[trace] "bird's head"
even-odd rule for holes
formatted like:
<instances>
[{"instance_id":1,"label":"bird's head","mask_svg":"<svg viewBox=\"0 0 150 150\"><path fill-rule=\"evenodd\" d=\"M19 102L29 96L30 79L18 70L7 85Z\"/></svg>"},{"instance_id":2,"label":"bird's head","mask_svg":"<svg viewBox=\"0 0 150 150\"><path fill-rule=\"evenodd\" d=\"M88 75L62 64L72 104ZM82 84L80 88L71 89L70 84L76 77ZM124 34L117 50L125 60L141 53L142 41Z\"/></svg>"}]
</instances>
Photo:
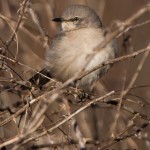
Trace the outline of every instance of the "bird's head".
<instances>
[{"instance_id":1,"label":"bird's head","mask_svg":"<svg viewBox=\"0 0 150 150\"><path fill-rule=\"evenodd\" d=\"M95 11L88 7L83 5L73 5L69 7L64 11L64 12L61 18L54 18L53 21L58 22L62 23L61 24L61 27L62 31L68 31L77 29L82 28L95 28L102 27L102 24L99 17L96 13Z\"/></svg>"}]
</instances>

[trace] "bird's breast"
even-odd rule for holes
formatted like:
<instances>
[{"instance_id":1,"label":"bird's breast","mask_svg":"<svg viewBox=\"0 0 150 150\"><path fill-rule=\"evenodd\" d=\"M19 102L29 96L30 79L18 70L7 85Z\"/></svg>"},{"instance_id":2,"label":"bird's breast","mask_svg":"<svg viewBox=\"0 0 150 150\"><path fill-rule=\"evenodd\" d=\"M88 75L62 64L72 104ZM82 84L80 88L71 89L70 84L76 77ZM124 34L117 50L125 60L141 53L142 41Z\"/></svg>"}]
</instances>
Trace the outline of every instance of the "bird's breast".
<instances>
[{"instance_id":1,"label":"bird's breast","mask_svg":"<svg viewBox=\"0 0 150 150\"><path fill-rule=\"evenodd\" d=\"M58 44L56 41L57 46L53 52L56 56L54 61L52 62L53 64L52 71L57 79L64 82L65 81L73 76L80 70L81 70L84 65L86 65L85 71L86 70L88 70L102 63L112 57L114 57L114 53L112 49L111 45L105 46L107 47L103 49L96 53L88 64L87 63L87 59L90 54L93 54L93 50L103 41L104 41L104 37L101 30L99 29L87 29L89 30L84 29L80 30L66 33L62 39L58 41ZM88 82L93 82L95 80L99 77L100 70L99 70L92 73L85 78L83 79L87 79L90 81Z\"/></svg>"}]
</instances>

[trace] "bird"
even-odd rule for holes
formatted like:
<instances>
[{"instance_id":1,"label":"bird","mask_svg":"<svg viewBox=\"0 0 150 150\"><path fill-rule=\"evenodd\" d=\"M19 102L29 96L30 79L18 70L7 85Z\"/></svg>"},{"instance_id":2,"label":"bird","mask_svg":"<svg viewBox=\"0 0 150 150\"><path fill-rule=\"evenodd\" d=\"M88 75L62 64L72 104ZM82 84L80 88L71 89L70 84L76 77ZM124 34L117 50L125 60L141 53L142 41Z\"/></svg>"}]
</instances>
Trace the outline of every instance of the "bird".
<instances>
[{"instance_id":1,"label":"bird","mask_svg":"<svg viewBox=\"0 0 150 150\"><path fill-rule=\"evenodd\" d=\"M45 58L45 68L40 71L40 74L36 74L28 80L33 85L42 86L50 80L41 75L43 74L51 78L54 78L59 81L64 82L71 78L85 65L84 71L87 71L97 66L102 64L106 61L115 58L118 54L118 49L117 44L115 39L112 39L112 41L106 44L105 48L100 48L89 63L87 63L87 58L94 53L95 48L96 48L105 41L106 37L106 31L102 23L100 18L94 10L87 6L83 5L75 4L77 5L72 5L65 9L61 17L52 19L55 22L60 23L61 28L54 37L48 49L46 49ZM93 83L99 79L107 73L111 66L107 65L87 75L79 80L76 85L80 88L90 91ZM22 86L22 89L27 89L27 86Z\"/></svg>"},{"instance_id":2,"label":"bird","mask_svg":"<svg viewBox=\"0 0 150 150\"><path fill-rule=\"evenodd\" d=\"M95 48L99 45L104 42L106 37L105 33L105 29L102 24L100 18L95 11L87 6L83 5L71 5L63 12L62 16L58 18L54 18L52 21L60 23L61 28L54 38L49 49L47 49L45 56L46 63L46 67L49 71L52 77L53 77L59 81L64 82L71 78L85 65L86 65L84 70L86 71L91 69L98 65L99 65L110 59L116 58L117 49L114 40L108 43L105 47L101 49L96 53L88 64L86 64L88 56L93 54ZM95 81L102 77L109 69L110 65L101 68L91 73L84 77L78 82L78 86L84 89L90 88L94 81Z\"/></svg>"},{"instance_id":3,"label":"bird","mask_svg":"<svg viewBox=\"0 0 150 150\"><path fill-rule=\"evenodd\" d=\"M107 43L105 47L101 48L95 53L95 51L101 43L105 42L106 36L106 32L105 28L102 23L100 18L94 10L89 7L84 5L80 5L76 4L77 5L72 5L65 9L61 17L55 18L51 20L60 24L60 29L54 37L49 47L46 51L45 56L45 68L39 73L41 73L62 82L62 83L68 80L74 76L78 71L84 67L84 71L87 71L97 66L102 64L106 61L114 58L117 56L118 52L117 44L115 39L113 39L108 43ZM107 73L111 66L107 65L102 67L95 71L81 78L78 82L73 84L73 86L77 86L82 89L87 90L91 89L92 84L103 76ZM91 125L96 119L94 113L91 113L91 110L87 110L81 113L79 117L80 117L79 122L84 126L79 126L81 127L85 137L94 137L94 139L97 139L97 130L94 133L95 125ZM29 81L33 84L35 84L37 79L39 85L43 85L49 80L47 79L43 80L43 76L35 74ZM87 60L89 55L93 55L92 59L88 62ZM86 120L87 124L83 124L83 120Z\"/></svg>"},{"instance_id":4,"label":"bird","mask_svg":"<svg viewBox=\"0 0 150 150\"><path fill-rule=\"evenodd\" d=\"M114 58L117 56L118 50L116 44L116 40L114 39L108 43L107 43L105 47L101 48L95 53L95 51L101 43L105 42L106 36L106 31L102 23L100 18L94 10L87 6L83 5L79 5L75 4L77 5L72 5L65 9L61 17L53 18L55 19L51 20L57 23L60 23L60 29L54 37L49 49L46 50L45 57L45 65L51 76L53 78L64 83L66 81L73 77L80 69L84 68L84 71L87 71L97 66L102 64L106 61ZM79 123L84 136L86 137L90 137L94 139L98 139L97 131L95 130L98 123L94 123L96 119L96 115L93 113L93 109L90 108L85 111L81 113L77 119ZM92 84L103 76L104 76L111 66L107 65L87 75L82 78L77 82L72 85L78 87L89 92L91 90ZM87 60L90 55L93 55L92 59L88 62ZM84 119L86 123L82 124Z\"/></svg>"}]
</instances>

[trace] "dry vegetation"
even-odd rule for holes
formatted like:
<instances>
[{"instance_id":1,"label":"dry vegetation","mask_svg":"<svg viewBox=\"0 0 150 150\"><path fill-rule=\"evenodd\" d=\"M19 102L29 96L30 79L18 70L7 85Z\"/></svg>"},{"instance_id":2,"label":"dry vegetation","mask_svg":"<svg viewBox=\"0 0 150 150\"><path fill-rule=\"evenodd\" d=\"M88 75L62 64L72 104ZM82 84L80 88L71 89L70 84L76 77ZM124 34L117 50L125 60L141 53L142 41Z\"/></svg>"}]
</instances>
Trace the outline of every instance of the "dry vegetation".
<instances>
[{"instance_id":1,"label":"dry vegetation","mask_svg":"<svg viewBox=\"0 0 150 150\"><path fill-rule=\"evenodd\" d=\"M146 150L150 149L150 115L150 68L149 70L150 58L149 54L150 48L150 7L149 0L56 0L0 0L0 91L0 147L2 150L9 149L59 149L66 149L65 150L86 148L96 150L113 149ZM95 83L95 93L85 93L80 89L69 86L72 81L78 79L103 66L99 66L87 72L83 72L64 83L60 83L52 79L47 84L42 86L34 85L28 81L30 77L39 71L44 67L44 54L57 30L59 30L59 26L51 21L52 18L60 16L63 10L71 4L84 4L94 9L100 16L105 27L110 27L112 31L103 45L99 45L98 49L104 47L112 38L116 37L118 41L119 55L116 59L105 62L103 65L114 64L110 71L99 81ZM22 85L28 88L22 88Z\"/></svg>"}]
</instances>

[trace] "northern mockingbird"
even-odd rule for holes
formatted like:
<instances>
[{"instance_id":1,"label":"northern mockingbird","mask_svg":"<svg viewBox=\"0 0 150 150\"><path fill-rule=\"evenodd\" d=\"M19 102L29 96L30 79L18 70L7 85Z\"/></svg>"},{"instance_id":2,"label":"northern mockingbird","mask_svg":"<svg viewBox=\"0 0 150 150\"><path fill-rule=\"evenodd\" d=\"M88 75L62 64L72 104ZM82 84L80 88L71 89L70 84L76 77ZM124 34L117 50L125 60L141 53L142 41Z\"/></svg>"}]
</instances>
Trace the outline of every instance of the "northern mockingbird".
<instances>
[{"instance_id":1,"label":"northern mockingbird","mask_svg":"<svg viewBox=\"0 0 150 150\"><path fill-rule=\"evenodd\" d=\"M101 43L105 40L104 29L102 25L101 21L99 17L94 10L86 6L80 5L72 5L65 10L61 18L56 18L52 20L56 22L60 22L61 26L61 30L57 34L54 39L50 47L46 52L45 59L46 57L46 64L47 68L50 72L51 76L60 81L64 82L75 75L75 73L79 71L85 64L88 56L93 53L94 49ZM113 41L108 43L106 47L97 52L97 53L90 62L90 63L86 65L85 70L89 70L98 65L101 64L107 60L115 57L116 53L116 49ZM89 74L81 79L78 84L82 87L90 87L93 82L101 77L106 73L110 66L106 66Z\"/></svg>"},{"instance_id":2,"label":"northern mockingbird","mask_svg":"<svg viewBox=\"0 0 150 150\"><path fill-rule=\"evenodd\" d=\"M101 64L107 60L115 58L117 53L117 49L115 46L115 41L113 40L109 43L103 48L98 50L97 52L88 64L87 61L88 56L92 55L94 51L100 44L104 42L106 37L104 28L101 21L99 17L94 10L86 6L80 5L72 5L63 12L62 17L53 19L53 21L61 23L61 29L54 38L49 50L48 48L45 55L47 68L50 72L51 76L60 81L63 82L71 78L85 65L85 71L89 70L96 66ZM95 114L92 108L89 109L81 113L78 119L81 129L85 137L91 137L95 139L98 137L97 133L98 129L96 129L98 123L94 120L97 120L96 117L99 119L99 114ZM92 83L101 77L107 72L110 67L111 66L107 65L91 73L84 77L78 82L78 86L83 89L90 91ZM87 123L83 125L83 120Z\"/></svg>"},{"instance_id":3,"label":"northern mockingbird","mask_svg":"<svg viewBox=\"0 0 150 150\"><path fill-rule=\"evenodd\" d=\"M86 66L84 71L89 70L98 65L99 65L108 60L116 57L117 49L115 46L115 41L113 40L109 43L103 48L99 50L89 63L87 63L87 59L90 54L93 54L94 49L99 45L104 42L106 37L104 28L99 17L94 10L86 6L80 5L72 5L64 11L61 18L56 18L52 20L61 24L61 29L54 38L50 47L46 52L45 56L46 62L46 69L42 70L41 73L45 74L50 77L52 77L62 82L64 82L75 75L83 66ZM110 67L111 66L107 65L91 73L84 77L80 80L78 85L84 89L91 86L93 82L103 76L107 72ZM84 125L83 130L85 135L96 134L98 132L94 132L95 126L91 127L91 130L89 130L89 126L94 120L95 115L90 112L86 118L84 113L80 113L80 117L85 118L88 123ZM39 77L36 75L28 81L32 82L30 83L34 83ZM42 85L48 81L40 81L42 79L41 75L38 83ZM84 119L80 119L82 124L83 120ZM90 120L93 119L93 121Z\"/></svg>"},{"instance_id":4,"label":"northern mockingbird","mask_svg":"<svg viewBox=\"0 0 150 150\"><path fill-rule=\"evenodd\" d=\"M72 5L66 9L60 18L54 18L53 21L61 23L61 29L54 38L50 47L46 52L45 56L46 64L46 69L43 69L40 73L56 79L63 82L74 76L76 72L77 72L84 66L87 61L87 57L91 54L93 54L94 49L104 41L106 37L104 28L99 17L94 10L86 6L82 5ZM101 64L107 60L115 58L117 51L116 45L114 39L102 49L100 49L90 62L85 66L85 71L89 70L96 66ZM101 68L89 74L81 79L78 83L79 86L84 89L89 89L93 82L101 77L107 72L110 67L109 65ZM37 74L29 80L33 84L44 85L49 80ZM37 82L38 79L38 84Z\"/></svg>"}]
</instances>

